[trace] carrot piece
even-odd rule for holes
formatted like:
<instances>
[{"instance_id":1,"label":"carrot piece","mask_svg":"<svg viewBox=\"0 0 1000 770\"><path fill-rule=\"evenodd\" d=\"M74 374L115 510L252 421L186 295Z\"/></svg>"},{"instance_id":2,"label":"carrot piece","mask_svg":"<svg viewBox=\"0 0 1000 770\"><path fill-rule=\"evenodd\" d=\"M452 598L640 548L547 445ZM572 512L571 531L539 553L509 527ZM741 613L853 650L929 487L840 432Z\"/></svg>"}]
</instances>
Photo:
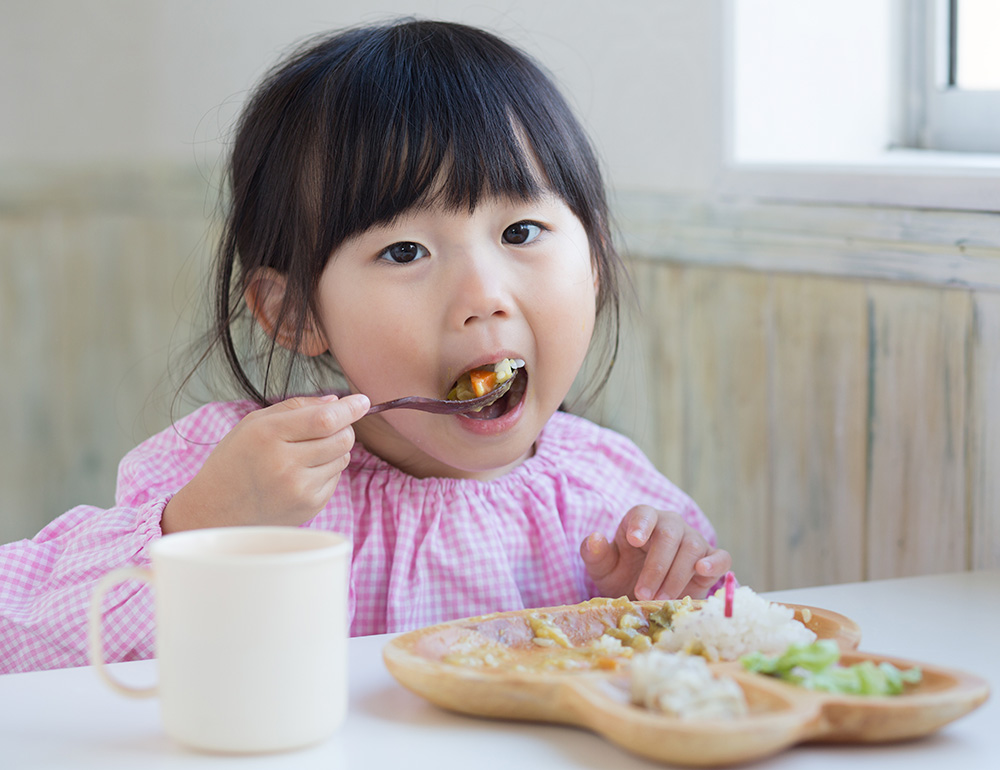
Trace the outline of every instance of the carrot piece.
<instances>
[{"instance_id":1,"label":"carrot piece","mask_svg":"<svg viewBox=\"0 0 1000 770\"><path fill-rule=\"evenodd\" d=\"M472 388L477 397L483 396L495 388L497 379L495 371L487 370L474 370L469 373L471 382Z\"/></svg>"}]
</instances>

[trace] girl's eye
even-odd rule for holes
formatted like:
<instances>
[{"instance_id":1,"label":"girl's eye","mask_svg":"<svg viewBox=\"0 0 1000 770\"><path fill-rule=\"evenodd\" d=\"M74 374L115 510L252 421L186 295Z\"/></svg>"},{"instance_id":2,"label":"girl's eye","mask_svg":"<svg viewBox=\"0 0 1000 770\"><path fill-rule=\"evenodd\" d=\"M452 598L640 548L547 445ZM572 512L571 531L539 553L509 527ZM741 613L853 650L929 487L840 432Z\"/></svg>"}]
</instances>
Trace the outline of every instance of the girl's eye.
<instances>
[{"instance_id":1,"label":"girl's eye","mask_svg":"<svg viewBox=\"0 0 1000 770\"><path fill-rule=\"evenodd\" d=\"M379 256L379 258L398 264L407 264L422 258L428 255L427 249L423 246L414 242L400 242L392 245L385 249Z\"/></svg>"},{"instance_id":2,"label":"girl's eye","mask_svg":"<svg viewBox=\"0 0 1000 770\"><path fill-rule=\"evenodd\" d=\"M506 228L503 233L503 238L504 242L511 244L519 245L528 243L534 240L542 231L541 225L531 222L518 222Z\"/></svg>"}]
</instances>

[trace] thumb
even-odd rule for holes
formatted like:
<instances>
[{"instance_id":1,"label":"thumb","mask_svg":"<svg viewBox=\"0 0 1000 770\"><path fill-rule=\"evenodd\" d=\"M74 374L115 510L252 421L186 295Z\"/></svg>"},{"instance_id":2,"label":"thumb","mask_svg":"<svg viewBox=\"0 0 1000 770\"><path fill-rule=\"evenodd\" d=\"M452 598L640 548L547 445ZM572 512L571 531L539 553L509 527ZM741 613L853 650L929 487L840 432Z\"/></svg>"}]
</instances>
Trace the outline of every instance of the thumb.
<instances>
[{"instance_id":1,"label":"thumb","mask_svg":"<svg viewBox=\"0 0 1000 770\"><path fill-rule=\"evenodd\" d=\"M352 423L365 416L372 405L367 395L361 394L350 394L340 399L341 403L349 406L350 422Z\"/></svg>"},{"instance_id":2,"label":"thumb","mask_svg":"<svg viewBox=\"0 0 1000 770\"><path fill-rule=\"evenodd\" d=\"M581 557L591 578L598 581L612 572L618 563L618 547L613 543L608 541L606 537L599 533L593 533L582 541L580 549Z\"/></svg>"}]
</instances>

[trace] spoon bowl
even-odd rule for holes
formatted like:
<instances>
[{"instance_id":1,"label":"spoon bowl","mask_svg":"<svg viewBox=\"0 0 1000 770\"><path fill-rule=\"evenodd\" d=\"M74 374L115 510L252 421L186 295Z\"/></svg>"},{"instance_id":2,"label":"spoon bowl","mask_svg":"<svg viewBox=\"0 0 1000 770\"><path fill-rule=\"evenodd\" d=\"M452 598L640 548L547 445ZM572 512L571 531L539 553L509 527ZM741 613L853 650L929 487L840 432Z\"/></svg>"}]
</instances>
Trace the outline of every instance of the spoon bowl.
<instances>
[{"instance_id":1,"label":"spoon bowl","mask_svg":"<svg viewBox=\"0 0 1000 770\"><path fill-rule=\"evenodd\" d=\"M376 414L387 410L400 408L418 410L436 414L449 415L460 414L479 410L490 405L506 394L512 385L517 375L517 369L510 378L482 396L473 399L461 400L434 399L425 397L411 396L392 400L371 406L366 415Z\"/></svg>"}]
</instances>

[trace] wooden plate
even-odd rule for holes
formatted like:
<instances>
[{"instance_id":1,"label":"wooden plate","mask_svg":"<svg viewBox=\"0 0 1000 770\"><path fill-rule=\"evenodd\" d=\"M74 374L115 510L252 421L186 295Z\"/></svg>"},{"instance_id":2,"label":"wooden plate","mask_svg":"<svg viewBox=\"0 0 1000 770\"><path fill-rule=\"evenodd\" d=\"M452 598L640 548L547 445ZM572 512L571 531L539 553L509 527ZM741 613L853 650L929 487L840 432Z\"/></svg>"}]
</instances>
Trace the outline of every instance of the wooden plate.
<instances>
[{"instance_id":1,"label":"wooden plate","mask_svg":"<svg viewBox=\"0 0 1000 770\"><path fill-rule=\"evenodd\" d=\"M401 684L442 708L477 716L569 724L585 728L632 752L658 761L699 766L718 766L761 758L803 741L882 742L924 736L974 709L988 698L988 686L984 679L953 670L857 651L861 630L852 620L835 612L801 605L787 605L817 636L838 641L845 665L865 660L888 661L901 668L920 666L924 679L901 695L888 697L830 695L813 692L764 676L746 672L738 662L711 664L717 673L733 677L743 689L751 711L748 716L733 720L681 720L631 705L619 673L589 668L562 671L532 666L552 650L535 645L530 616L544 613L578 646L598 637L627 611L621 603L595 600L582 604L493 614L454 621L409 632L389 641L382 654L388 669ZM473 659L493 653L492 666L461 662L463 654ZM647 618L663 602L636 602Z\"/></svg>"}]
</instances>

